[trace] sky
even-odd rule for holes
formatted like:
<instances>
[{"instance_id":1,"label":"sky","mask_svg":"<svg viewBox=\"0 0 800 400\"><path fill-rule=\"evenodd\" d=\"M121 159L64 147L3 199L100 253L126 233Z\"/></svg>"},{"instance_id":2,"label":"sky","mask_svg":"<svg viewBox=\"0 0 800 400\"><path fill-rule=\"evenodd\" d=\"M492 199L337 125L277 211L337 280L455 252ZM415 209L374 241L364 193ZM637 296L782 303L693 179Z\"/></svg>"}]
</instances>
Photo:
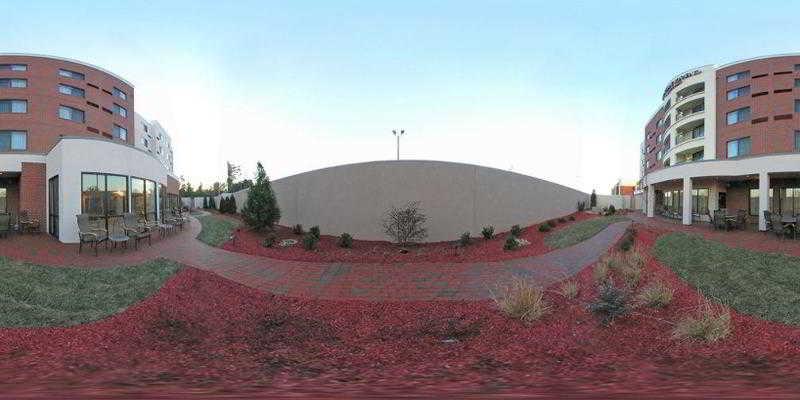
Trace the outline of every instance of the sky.
<instances>
[{"instance_id":1,"label":"sky","mask_svg":"<svg viewBox=\"0 0 800 400\"><path fill-rule=\"evenodd\" d=\"M782 2L644 1L483 1L281 1L36 1L14 2L14 15L4 19L0 51L44 54L77 59L112 71L135 84L135 111L162 124L173 138L176 174L195 186L225 180L225 161L241 165L245 178L254 175L256 161L262 161L271 180L332 165L395 158L396 144L392 129L405 129L400 145L401 158L455 161L511 170L587 191L607 193L618 180L635 181L639 173L639 154L644 124L661 102L661 92L674 75L696 66L725 63L756 56L800 51L799 3Z\"/></svg>"}]
</instances>

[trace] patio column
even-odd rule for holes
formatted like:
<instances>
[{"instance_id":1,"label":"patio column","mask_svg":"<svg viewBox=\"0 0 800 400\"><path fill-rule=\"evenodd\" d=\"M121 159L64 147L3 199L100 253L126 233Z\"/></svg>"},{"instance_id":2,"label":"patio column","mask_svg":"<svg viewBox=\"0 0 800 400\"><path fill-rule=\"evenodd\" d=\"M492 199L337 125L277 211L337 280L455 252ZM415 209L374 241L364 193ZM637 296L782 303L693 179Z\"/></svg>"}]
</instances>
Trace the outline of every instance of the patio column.
<instances>
[{"instance_id":1,"label":"patio column","mask_svg":"<svg viewBox=\"0 0 800 400\"><path fill-rule=\"evenodd\" d=\"M768 172L760 172L759 175L759 213L758 218L760 231L767 231L767 222L765 218L764 211L769 211L769 192L770 180Z\"/></svg>"},{"instance_id":2,"label":"patio column","mask_svg":"<svg viewBox=\"0 0 800 400\"><path fill-rule=\"evenodd\" d=\"M655 189L654 185L648 185L646 189L646 199L645 203L646 209L646 213L647 217L652 218L654 217L655 195Z\"/></svg>"},{"instance_id":3,"label":"patio column","mask_svg":"<svg viewBox=\"0 0 800 400\"><path fill-rule=\"evenodd\" d=\"M692 182L691 177L683 177L683 197L682 201L683 205L682 220L683 225L692 225Z\"/></svg>"}]
</instances>

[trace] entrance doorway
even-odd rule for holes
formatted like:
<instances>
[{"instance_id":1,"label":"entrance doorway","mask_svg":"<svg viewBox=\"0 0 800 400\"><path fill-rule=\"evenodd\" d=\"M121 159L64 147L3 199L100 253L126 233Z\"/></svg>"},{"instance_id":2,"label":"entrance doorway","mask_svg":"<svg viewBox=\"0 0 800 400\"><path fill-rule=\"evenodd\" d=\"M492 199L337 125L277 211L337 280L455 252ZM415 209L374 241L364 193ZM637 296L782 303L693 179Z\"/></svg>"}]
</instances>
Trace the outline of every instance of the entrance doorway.
<instances>
[{"instance_id":1,"label":"entrance doorway","mask_svg":"<svg viewBox=\"0 0 800 400\"><path fill-rule=\"evenodd\" d=\"M725 192L722 192L718 193L718 209L725 209L727 208L726 199L726 194Z\"/></svg>"}]
</instances>

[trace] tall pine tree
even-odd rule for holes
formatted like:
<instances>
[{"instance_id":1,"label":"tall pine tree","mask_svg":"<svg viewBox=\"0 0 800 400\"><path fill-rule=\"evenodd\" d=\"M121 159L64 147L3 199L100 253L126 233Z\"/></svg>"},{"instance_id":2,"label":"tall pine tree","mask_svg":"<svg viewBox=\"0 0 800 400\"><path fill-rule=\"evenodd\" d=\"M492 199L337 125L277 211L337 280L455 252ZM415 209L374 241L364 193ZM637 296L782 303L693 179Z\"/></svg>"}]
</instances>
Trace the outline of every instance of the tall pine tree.
<instances>
[{"instance_id":1,"label":"tall pine tree","mask_svg":"<svg viewBox=\"0 0 800 400\"><path fill-rule=\"evenodd\" d=\"M269 180L261 163L258 161L257 166L256 183L249 189L248 197L241 213L244 220L249 226L256 230L260 231L273 228L274 224L278 222L280 218L280 210Z\"/></svg>"}]
</instances>

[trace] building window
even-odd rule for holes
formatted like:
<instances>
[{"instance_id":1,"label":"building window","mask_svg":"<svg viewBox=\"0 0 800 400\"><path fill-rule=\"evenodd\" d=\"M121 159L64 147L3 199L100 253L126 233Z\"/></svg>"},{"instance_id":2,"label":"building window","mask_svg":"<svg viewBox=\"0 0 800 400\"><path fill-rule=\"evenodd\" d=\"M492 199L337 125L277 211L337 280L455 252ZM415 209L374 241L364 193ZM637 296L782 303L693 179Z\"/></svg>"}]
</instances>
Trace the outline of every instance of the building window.
<instances>
[{"instance_id":1,"label":"building window","mask_svg":"<svg viewBox=\"0 0 800 400\"><path fill-rule=\"evenodd\" d=\"M795 100L794 105L794 112L796 113L800 113L800 100Z\"/></svg>"},{"instance_id":2,"label":"building window","mask_svg":"<svg viewBox=\"0 0 800 400\"><path fill-rule=\"evenodd\" d=\"M60 119L70 120L74 122L83 123L85 122L85 115L84 111L74 108L61 105L58 114Z\"/></svg>"},{"instance_id":3,"label":"building window","mask_svg":"<svg viewBox=\"0 0 800 400\"><path fill-rule=\"evenodd\" d=\"M27 65L25 64L0 64L0 70L11 71L27 71Z\"/></svg>"},{"instance_id":4,"label":"building window","mask_svg":"<svg viewBox=\"0 0 800 400\"><path fill-rule=\"evenodd\" d=\"M0 113L27 113L27 100L0 100Z\"/></svg>"},{"instance_id":5,"label":"building window","mask_svg":"<svg viewBox=\"0 0 800 400\"><path fill-rule=\"evenodd\" d=\"M59 93L72 96L79 97L85 97L85 92L83 89L63 84L59 84L58 88L59 92Z\"/></svg>"},{"instance_id":6,"label":"building window","mask_svg":"<svg viewBox=\"0 0 800 400\"><path fill-rule=\"evenodd\" d=\"M63 69L59 69L59 70L58 74L63 77L80 80L85 80L85 75L81 73L69 70Z\"/></svg>"},{"instance_id":7,"label":"building window","mask_svg":"<svg viewBox=\"0 0 800 400\"><path fill-rule=\"evenodd\" d=\"M732 158L749 155L751 152L751 137L746 137L727 142L727 157Z\"/></svg>"},{"instance_id":8,"label":"building window","mask_svg":"<svg viewBox=\"0 0 800 400\"><path fill-rule=\"evenodd\" d=\"M0 151L23 151L27 149L27 133L24 131L11 131L5 130L0 132Z\"/></svg>"},{"instance_id":9,"label":"building window","mask_svg":"<svg viewBox=\"0 0 800 400\"><path fill-rule=\"evenodd\" d=\"M706 187L701 189L692 189L692 212L696 214L703 215L708 214L708 203L709 191Z\"/></svg>"},{"instance_id":10,"label":"building window","mask_svg":"<svg viewBox=\"0 0 800 400\"><path fill-rule=\"evenodd\" d=\"M731 100L751 94L750 93L750 85L742 87L736 89L730 90L727 93L727 100Z\"/></svg>"},{"instance_id":11,"label":"building window","mask_svg":"<svg viewBox=\"0 0 800 400\"><path fill-rule=\"evenodd\" d=\"M97 173L82 173L81 213L89 214L92 219L100 222L110 233L122 233L122 214L128 211L128 180L126 176Z\"/></svg>"},{"instance_id":12,"label":"building window","mask_svg":"<svg viewBox=\"0 0 800 400\"><path fill-rule=\"evenodd\" d=\"M727 82L733 82L749 78L750 74L750 71L744 71L729 75L727 77Z\"/></svg>"},{"instance_id":13,"label":"building window","mask_svg":"<svg viewBox=\"0 0 800 400\"><path fill-rule=\"evenodd\" d=\"M744 107L727 113L727 125L731 125L745 121L749 120L751 112L750 111L750 107Z\"/></svg>"},{"instance_id":14,"label":"building window","mask_svg":"<svg viewBox=\"0 0 800 400\"><path fill-rule=\"evenodd\" d=\"M153 181L137 178L131 178L132 196L132 210L139 218L143 218L153 222L156 218L156 183Z\"/></svg>"},{"instance_id":15,"label":"building window","mask_svg":"<svg viewBox=\"0 0 800 400\"><path fill-rule=\"evenodd\" d=\"M127 100L127 96L126 93L119 89L115 87L113 89L113 95L120 98L120 99Z\"/></svg>"},{"instance_id":16,"label":"building window","mask_svg":"<svg viewBox=\"0 0 800 400\"><path fill-rule=\"evenodd\" d=\"M115 114L119 115L122 117L127 117L127 110L123 107L115 103L113 106L113 110Z\"/></svg>"},{"instance_id":17,"label":"building window","mask_svg":"<svg viewBox=\"0 0 800 400\"><path fill-rule=\"evenodd\" d=\"M795 132L794 130L794 150L796 151L800 151L800 131L796 130Z\"/></svg>"},{"instance_id":18,"label":"building window","mask_svg":"<svg viewBox=\"0 0 800 400\"><path fill-rule=\"evenodd\" d=\"M26 88L28 83L27 79L18 79L8 78L0 79L0 88Z\"/></svg>"},{"instance_id":19,"label":"building window","mask_svg":"<svg viewBox=\"0 0 800 400\"><path fill-rule=\"evenodd\" d=\"M127 140L127 130L124 128L115 124L113 128L113 137L119 139L123 140Z\"/></svg>"},{"instance_id":20,"label":"building window","mask_svg":"<svg viewBox=\"0 0 800 400\"><path fill-rule=\"evenodd\" d=\"M795 79L794 82L794 87L800 87L800 79Z\"/></svg>"},{"instance_id":21,"label":"building window","mask_svg":"<svg viewBox=\"0 0 800 400\"><path fill-rule=\"evenodd\" d=\"M794 70L796 71L800 71L800 64L795 64L794 66Z\"/></svg>"}]
</instances>

